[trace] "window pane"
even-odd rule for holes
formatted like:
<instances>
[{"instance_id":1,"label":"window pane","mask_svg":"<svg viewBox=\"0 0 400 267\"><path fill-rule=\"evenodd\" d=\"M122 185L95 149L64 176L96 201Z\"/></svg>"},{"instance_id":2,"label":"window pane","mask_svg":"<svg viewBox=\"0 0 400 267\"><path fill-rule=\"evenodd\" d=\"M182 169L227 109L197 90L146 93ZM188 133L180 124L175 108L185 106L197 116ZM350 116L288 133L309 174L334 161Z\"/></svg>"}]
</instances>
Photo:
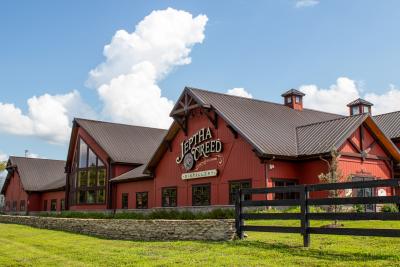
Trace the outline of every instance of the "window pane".
<instances>
[{"instance_id":1,"label":"window pane","mask_svg":"<svg viewBox=\"0 0 400 267\"><path fill-rule=\"evenodd\" d=\"M103 161L99 158L98 159L98 165L99 167L103 167L104 165Z\"/></svg>"},{"instance_id":2,"label":"window pane","mask_svg":"<svg viewBox=\"0 0 400 267\"><path fill-rule=\"evenodd\" d=\"M105 184L106 169L102 168L100 169L98 169L98 186L104 186Z\"/></svg>"},{"instance_id":3,"label":"window pane","mask_svg":"<svg viewBox=\"0 0 400 267\"><path fill-rule=\"evenodd\" d=\"M87 171L80 171L79 174L78 186L87 186L87 184L88 176Z\"/></svg>"},{"instance_id":4,"label":"window pane","mask_svg":"<svg viewBox=\"0 0 400 267\"><path fill-rule=\"evenodd\" d=\"M88 186L95 186L96 184L96 169L95 167L93 168L94 167L90 168L89 173L89 177Z\"/></svg>"},{"instance_id":5,"label":"window pane","mask_svg":"<svg viewBox=\"0 0 400 267\"><path fill-rule=\"evenodd\" d=\"M177 189L175 188L164 188L162 194L162 206L167 207L173 207L177 206Z\"/></svg>"},{"instance_id":6,"label":"window pane","mask_svg":"<svg viewBox=\"0 0 400 267\"><path fill-rule=\"evenodd\" d=\"M95 203L95 195L96 191L94 190L88 190L87 193L87 197L86 202L90 204L93 203Z\"/></svg>"},{"instance_id":7,"label":"window pane","mask_svg":"<svg viewBox=\"0 0 400 267\"><path fill-rule=\"evenodd\" d=\"M292 97L287 97L287 103L290 103L288 104L292 103Z\"/></svg>"},{"instance_id":8,"label":"window pane","mask_svg":"<svg viewBox=\"0 0 400 267\"><path fill-rule=\"evenodd\" d=\"M65 200L63 199L61 199L60 204L60 209L61 211L65 210Z\"/></svg>"},{"instance_id":9,"label":"window pane","mask_svg":"<svg viewBox=\"0 0 400 267\"><path fill-rule=\"evenodd\" d=\"M56 209L57 205L57 200L56 199L52 199L51 202L51 211L56 211L57 207Z\"/></svg>"},{"instance_id":10,"label":"window pane","mask_svg":"<svg viewBox=\"0 0 400 267\"><path fill-rule=\"evenodd\" d=\"M123 193L122 196L122 209L127 209L128 207L128 195L127 193Z\"/></svg>"},{"instance_id":11,"label":"window pane","mask_svg":"<svg viewBox=\"0 0 400 267\"><path fill-rule=\"evenodd\" d=\"M251 188L251 181L236 181L230 183L230 190L229 188L230 196L230 204L235 204L236 200L236 194L239 189L250 188ZM251 195L249 194L245 194L244 197L245 200L251 200Z\"/></svg>"},{"instance_id":12,"label":"window pane","mask_svg":"<svg viewBox=\"0 0 400 267\"><path fill-rule=\"evenodd\" d=\"M353 106L352 109L352 114L355 115L359 114L360 112L359 111L359 107L357 106Z\"/></svg>"},{"instance_id":13,"label":"window pane","mask_svg":"<svg viewBox=\"0 0 400 267\"><path fill-rule=\"evenodd\" d=\"M89 154L88 167L96 167L96 163L97 157L93 151L89 148Z\"/></svg>"},{"instance_id":14,"label":"window pane","mask_svg":"<svg viewBox=\"0 0 400 267\"><path fill-rule=\"evenodd\" d=\"M78 203L80 204L84 204L86 201L85 202L86 198L86 192L84 191L79 191L78 194Z\"/></svg>"},{"instance_id":15,"label":"window pane","mask_svg":"<svg viewBox=\"0 0 400 267\"><path fill-rule=\"evenodd\" d=\"M82 140L80 140L80 150L79 167L82 168L86 168L87 166L87 147L86 143Z\"/></svg>"},{"instance_id":16,"label":"window pane","mask_svg":"<svg viewBox=\"0 0 400 267\"><path fill-rule=\"evenodd\" d=\"M144 209L148 208L148 192L139 192L141 193L136 193L136 208L139 209Z\"/></svg>"},{"instance_id":17,"label":"window pane","mask_svg":"<svg viewBox=\"0 0 400 267\"><path fill-rule=\"evenodd\" d=\"M192 188L192 205L195 206L203 206L210 205L210 185L194 185Z\"/></svg>"},{"instance_id":18,"label":"window pane","mask_svg":"<svg viewBox=\"0 0 400 267\"><path fill-rule=\"evenodd\" d=\"M97 191L97 203L104 203L105 199L105 190L103 189L101 189Z\"/></svg>"}]
</instances>

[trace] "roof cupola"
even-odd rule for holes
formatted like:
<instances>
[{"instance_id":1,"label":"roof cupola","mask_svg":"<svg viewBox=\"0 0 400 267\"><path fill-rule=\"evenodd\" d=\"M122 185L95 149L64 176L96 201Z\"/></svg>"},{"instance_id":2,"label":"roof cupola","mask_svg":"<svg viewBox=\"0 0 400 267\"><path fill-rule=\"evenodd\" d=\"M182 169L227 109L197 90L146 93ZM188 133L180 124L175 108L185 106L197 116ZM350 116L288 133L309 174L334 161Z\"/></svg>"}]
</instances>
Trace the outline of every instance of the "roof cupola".
<instances>
[{"instance_id":1,"label":"roof cupola","mask_svg":"<svg viewBox=\"0 0 400 267\"><path fill-rule=\"evenodd\" d=\"M305 94L300 91L296 89L290 89L281 95L284 99L284 105L296 110L303 110L303 96L305 96Z\"/></svg>"},{"instance_id":2,"label":"roof cupola","mask_svg":"<svg viewBox=\"0 0 400 267\"><path fill-rule=\"evenodd\" d=\"M373 104L363 99L359 98L347 105L349 108L350 115L356 115L366 113L372 114L371 108L373 105Z\"/></svg>"}]
</instances>

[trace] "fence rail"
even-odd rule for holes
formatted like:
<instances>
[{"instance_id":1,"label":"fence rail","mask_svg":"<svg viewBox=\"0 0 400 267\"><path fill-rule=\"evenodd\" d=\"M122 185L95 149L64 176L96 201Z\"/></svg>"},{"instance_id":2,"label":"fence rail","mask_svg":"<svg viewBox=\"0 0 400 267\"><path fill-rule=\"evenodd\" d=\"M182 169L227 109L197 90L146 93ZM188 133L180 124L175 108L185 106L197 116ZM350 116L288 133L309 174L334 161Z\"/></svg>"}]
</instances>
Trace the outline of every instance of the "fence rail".
<instances>
[{"instance_id":1,"label":"fence rail","mask_svg":"<svg viewBox=\"0 0 400 267\"><path fill-rule=\"evenodd\" d=\"M338 205L373 204L392 203L399 205L400 203L399 191L400 185L400 180L394 179L384 180L322 184L298 185L282 187L264 188L248 188L238 190L236 197L236 228L238 237L242 239L245 231L271 232L290 233L300 233L303 237L303 243L306 248L310 245L310 234L321 234L344 235L367 236L400 237L400 229L382 229L360 228L326 228L310 227L310 220L400 220L400 213L367 212L363 213L351 212L334 212L310 213L310 206L327 205L325 206ZM309 192L350 189L379 188L392 188L393 196L344 197L334 198L309 198ZM262 206L271 207L278 206L300 206L300 213L244 213L244 207L260 207ZM300 227L274 226L251 226L243 224L246 219L257 220L300 220ZM293 192L299 194L297 199L261 200L245 200L246 195L260 194L265 195L277 193L291 193Z\"/></svg>"}]
</instances>

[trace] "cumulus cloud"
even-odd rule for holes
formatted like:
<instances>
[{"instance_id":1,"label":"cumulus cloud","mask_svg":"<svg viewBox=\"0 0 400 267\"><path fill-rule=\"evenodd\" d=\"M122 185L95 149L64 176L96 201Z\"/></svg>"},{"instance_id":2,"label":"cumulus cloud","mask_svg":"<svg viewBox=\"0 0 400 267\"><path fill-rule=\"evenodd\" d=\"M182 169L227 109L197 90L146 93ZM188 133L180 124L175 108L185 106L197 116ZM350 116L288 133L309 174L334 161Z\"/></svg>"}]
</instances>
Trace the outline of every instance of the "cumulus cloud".
<instances>
[{"instance_id":1,"label":"cumulus cloud","mask_svg":"<svg viewBox=\"0 0 400 267\"><path fill-rule=\"evenodd\" d=\"M395 85L390 85L389 90L386 92L380 95L375 93L368 93L365 95L365 99L370 102L374 104L373 109L374 114L379 114L386 113L394 111L399 111L400 109L400 89L394 86Z\"/></svg>"},{"instance_id":2,"label":"cumulus cloud","mask_svg":"<svg viewBox=\"0 0 400 267\"><path fill-rule=\"evenodd\" d=\"M7 155L2 153L1 151L0 153L0 162L7 161L8 160L8 156Z\"/></svg>"},{"instance_id":3,"label":"cumulus cloud","mask_svg":"<svg viewBox=\"0 0 400 267\"><path fill-rule=\"evenodd\" d=\"M227 94L237 96L248 98L253 98L253 96L243 88L232 88L234 89L229 89L227 92Z\"/></svg>"},{"instance_id":4,"label":"cumulus cloud","mask_svg":"<svg viewBox=\"0 0 400 267\"><path fill-rule=\"evenodd\" d=\"M165 128L169 126L171 120L168 115L173 106L173 102L162 95L158 82L167 76L174 67L191 63L190 53L194 45L203 42L205 28L208 18L204 15L193 16L187 12L170 8L164 10L154 11L137 24L135 31L130 33L124 30L117 31L109 44L104 47L103 53L106 60L90 72L87 85L96 88L104 105L103 114L115 121Z\"/></svg>"},{"instance_id":5,"label":"cumulus cloud","mask_svg":"<svg viewBox=\"0 0 400 267\"><path fill-rule=\"evenodd\" d=\"M347 104L358 98L363 98L374 104L373 109L373 113L374 115L400 110L400 90L391 84L390 89L382 94L372 93L363 93L358 83L351 79L346 77L341 77L336 80L336 83L327 88L320 88L316 85L303 85L298 88L307 95L303 98L305 108L316 109L339 114L348 115L349 111L348 110Z\"/></svg>"},{"instance_id":6,"label":"cumulus cloud","mask_svg":"<svg viewBox=\"0 0 400 267\"><path fill-rule=\"evenodd\" d=\"M55 95L45 94L38 97L34 96L27 100L28 108L28 112L24 114L21 109L12 104L4 103L0 103L0 131L16 135L31 136L36 136L52 143L66 143L69 137L71 128L71 121L74 116L93 116L93 113L88 105L83 102L78 91L73 91L63 95Z\"/></svg>"},{"instance_id":7,"label":"cumulus cloud","mask_svg":"<svg viewBox=\"0 0 400 267\"><path fill-rule=\"evenodd\" d=\"M316 5L319 4L319 0L297 0L295 4L295 6L296 8L311 7Z\"/></svg>"}]
</instances>

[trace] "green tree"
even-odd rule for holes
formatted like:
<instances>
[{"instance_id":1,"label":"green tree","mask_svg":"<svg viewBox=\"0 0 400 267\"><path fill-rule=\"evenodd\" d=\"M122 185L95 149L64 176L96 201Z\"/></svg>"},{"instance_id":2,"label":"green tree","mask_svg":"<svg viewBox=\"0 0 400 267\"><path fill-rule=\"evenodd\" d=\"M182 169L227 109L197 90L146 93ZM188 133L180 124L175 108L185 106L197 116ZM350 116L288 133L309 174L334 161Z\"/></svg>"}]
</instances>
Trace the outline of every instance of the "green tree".
<instances>
[{"instance_id":1,"label":"green tree","mask_svg":"<svg viewBox=\"0 0 400 267\"><path fill-rule=\"evenodd\" d=\"M321 158L323 160L327 163L328 167L328 172L326 173L321 173L318 177L321 182L326 183L336 183L343 182L343 174L339 166L340 153L335 149L332 149L330 154L331 154L331 161ZM329 198L335 198L340 197L343 192L341 191L343 190L329 190L328 195ZM331 205L329 206L328 207L328 212L339 212L343 210L343 206L341 205ZM348 181L351 177L347 177L344 181ZM334 224L337 225L339 221L335 220Z\"/></svg>"},{"instance_id":2,"label":"green tree","mask_svg":"<svg viewBox=\"0 0 400 267\"><path fill-rule=\"evenodd\" d=\"M1 162L0 163L0 172L4 171L6 169L6 165L8 163L5 161Z\"/></svg>"}]
</instances>

